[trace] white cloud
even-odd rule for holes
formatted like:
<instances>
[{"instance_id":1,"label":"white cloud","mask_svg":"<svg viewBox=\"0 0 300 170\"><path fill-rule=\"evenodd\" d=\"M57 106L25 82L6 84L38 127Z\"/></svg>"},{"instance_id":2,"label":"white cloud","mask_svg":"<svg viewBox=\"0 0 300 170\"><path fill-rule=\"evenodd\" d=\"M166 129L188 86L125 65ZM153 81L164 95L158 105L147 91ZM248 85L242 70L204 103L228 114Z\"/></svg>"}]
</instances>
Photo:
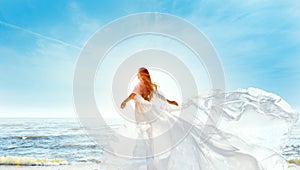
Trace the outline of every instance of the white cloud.
<instances>
[{"instance_id":1,"label":"white cloud","mask_svg":"<svg viewBox=\"0 0 300 170\"><path fill-rule=\"evenodd\" d=\"M48 117L53 117L57 116L62 117L74 115L72 99L72 89L73 73L77 57L80 54L78 50L65 45L51 42L40 38L37 42L37 46L27 53L22 53L15 51L10 52L12 60L12 64L6 67L6 71L1 74L8 74L5 84L1 87L0 104L0 117L4 116L6 117L10 116L13 117L18 116L25 117L29 116ZM14 61L22 63L20 64L14 63ZM19 58L23 60L19 62Z\"/></svg>"},{"instance_id":2,"label":"white cloud","mask_svg":"<svg viewBox=\"0 0 300 170\"><path fill-rule=\"evenodd\" d=\"M91 36L100 28L101 24L100 19L94 18L90 16L88 16L86 12L83 10L82 9L78 3L74 1L73 1L68 4L70 11L70 16L74 24L78 27L78 31L76 35L73 35L77 37L76 43L84 44L87 39Z\"/></svg>"},{"instance_id":3,"label":"white cloud","mask_svg":"<svg viewBox=\"0 0 300 170\"><path fill-rule=\"evenodd\" d=\"M74 112L73 108L67 107L69 106L64 107L60 107L59 109L51 107L39 106L38 105L34 107L20 106L12 105L4 106L0 105L0 118L26 118L75 118L76 116L75 112Z\"/></svg>"},{"instance_id":4,"label":"white cloud","mask_svg":"<svg viewBox=\"0 0 300 170\"><path fill-rule=\"evenodd\" d=\"M11 63L2 67L0 75L5 75L1 77L1 81L6 83L1 84L0 107L0 116L21 116L54 117L58 116L60 117L65 115L70 116L74 116L72 92L73 74L78 56L80 55L79 47L73 44L79 44L83 45L87 40L100 26L100 21L87 15L76 2L71 2L68 7L72 23L75 27L70 30L70 25L62 25L58 23L47 29L50 35L44 35L7 23L0 21L1 25L33 35L36 39L36 45L32 46L31 50L25 52L21 51L13 50L9 47L1 47L0 49L2 54L5 54L5 60L9 60ZM73 42L71 44L61 40L60 39L66 39ZM63 34L68 30L68 35ZM57 39L52 37L61 37ZM74 35L71 37L67 36Z\"/></svg>"},{"instance_id":5,"label":"white cloud","mask_svg":"<svg viewBox=\"0 0 300 170\"><path fill-rule=\"evenodd\" d=\"M217 1L199 1L199 4L195 7L187 18L190 21L206 34L216 48L224 67L227 83L227 88L231 90L238 88L246 88L253 86L270 90L274 93L280 94L284 98L294 107L300 106L299 102L300 96L298 88L300 84L299 77L300 70L299 68L300 62L299 58L300 52L298 48L300 41L300 24L299 20L300 16L300 10L299 12L300 3L296 1L273 1L269 0L259 1L242 1L230 0L224 4Z\"/></svg>"},{"instance_id":6,"label":"white cloud","mask_svg":"<svg viewBox=\"0 0 300 170\"><path fill-rule=\"evenodd\" d=\"M55 42L61 44L75 48L79 49L81 48L77 46L69 43L62 40L61 40L48 36L32 31L18 26L16 25L11 24L6 22L0 21L0 25L1 25L12 28L18 30L28 33L35 36L36 38L40 38Z\"/></svg>"}]
</instances>

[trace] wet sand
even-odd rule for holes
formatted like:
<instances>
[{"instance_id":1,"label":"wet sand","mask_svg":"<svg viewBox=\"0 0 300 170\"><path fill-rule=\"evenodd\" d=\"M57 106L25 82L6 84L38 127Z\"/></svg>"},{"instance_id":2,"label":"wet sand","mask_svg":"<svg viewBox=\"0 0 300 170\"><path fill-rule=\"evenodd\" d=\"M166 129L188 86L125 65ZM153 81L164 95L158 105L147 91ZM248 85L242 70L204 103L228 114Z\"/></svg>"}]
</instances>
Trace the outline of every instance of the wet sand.
<instances>
[{"instance_id":1,"label":"wet sand","mask_svg":"<svg viewBox=\"0 0 300 170\"><path fill-rule=\"evenodd\" d=\"M0 165L0 170L97 170L108 169L104 167L106 166L102 164L77 164L75 165L68 165L50 166L14 166L4 165ZM295 164L289 164L289 166L287 170L300 170L300 166L299 166ZM109 170L114 170L114 168L110 167Z\"/></svg>"},{"instance_id":2,"label":"wet sand","mask_svg":"<svg viewBox=\"0 0 300 170\"><path fill-rule=\"evenodd\" d=\"M80 164L76 165L68 165L50 166L14 166L0 165L0 170L100 170L101 164Z\"/></svg>"}]
</instances>

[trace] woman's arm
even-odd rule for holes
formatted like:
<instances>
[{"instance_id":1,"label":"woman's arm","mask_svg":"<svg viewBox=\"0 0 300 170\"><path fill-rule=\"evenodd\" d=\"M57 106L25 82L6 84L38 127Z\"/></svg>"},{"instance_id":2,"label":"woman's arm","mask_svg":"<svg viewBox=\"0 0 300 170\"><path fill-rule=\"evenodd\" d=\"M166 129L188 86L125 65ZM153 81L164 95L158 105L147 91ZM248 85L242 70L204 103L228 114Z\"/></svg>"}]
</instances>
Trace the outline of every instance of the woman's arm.
<instances>
[{"instance_id":1,"label":"woman's arm","mask_svg":"<svg viewBox=\"0 0 300 170\"><path fill-rule=\"evenodd\" d=\"M166 98L161 94L158 92L157 94L159 98L166 101L170 104L177 106L178 106L178 103L175 101L171 101Z\"/></svg>"},{"instance_id":2,"label":"woman's arm","mask_svg":"<svg viewBox=\"0 0 300 170\"><path fill-rule=\"evenodd\" d=\"M122 109L125 108L127 102L131 100L135 97L136 94L135 93L131 93L121 104L121 106L120 106Z\"/></svg>"}]
</instances>

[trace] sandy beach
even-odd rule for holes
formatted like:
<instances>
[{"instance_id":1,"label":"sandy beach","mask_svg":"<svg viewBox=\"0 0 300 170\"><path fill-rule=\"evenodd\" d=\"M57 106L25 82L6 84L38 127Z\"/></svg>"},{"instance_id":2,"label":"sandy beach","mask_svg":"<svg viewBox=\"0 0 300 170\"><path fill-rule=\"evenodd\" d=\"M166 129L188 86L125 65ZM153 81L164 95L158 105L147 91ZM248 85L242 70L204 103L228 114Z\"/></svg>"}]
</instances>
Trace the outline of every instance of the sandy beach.
<instances>
[{"instance_id":1,"label":"sandy beach","mask_svg":"<svg viewBox=\"0 0 300 170\"><path fill-rule=\"evenodd\" d=\"M4 165L0 166L0 170L100 170L100 164L77 164L75 165L69 165L51 166L8 166Z\"/></svg>"},{"instance_id":2,"label":"sandy beach","mask_svg":"<svg viewBox=\"0 0 300 170\"><path fill-rule=\"evenodd\" d=\"M101 163L100 165L94 164L81 164L77 165L70 165L52 166L0 166L0 170L100 170L103 169L99 167L101 167ZM295 165L291 164L290 163L288 170L300 170L300 166Z\"/></svg>"}]
</instances>

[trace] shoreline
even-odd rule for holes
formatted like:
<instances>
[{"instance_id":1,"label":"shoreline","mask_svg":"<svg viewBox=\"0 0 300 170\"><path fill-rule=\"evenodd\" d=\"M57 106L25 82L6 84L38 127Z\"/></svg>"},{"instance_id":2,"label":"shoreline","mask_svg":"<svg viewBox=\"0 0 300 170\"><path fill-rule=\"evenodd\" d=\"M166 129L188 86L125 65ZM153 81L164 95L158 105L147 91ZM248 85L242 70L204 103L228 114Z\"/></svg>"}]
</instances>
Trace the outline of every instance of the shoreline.
<instances>
[{"instance_id":1,"label":"shoreline","mask_svg":"<svg viewBox=\"0 0 300 170\"><path fill-rule=\"evenodd\" d=\"M82 164L76 164L60 165L42 166L27 166L9 165L0 165L0 170L102 170L102 168L105 168L105 163L98 163L100 164L92 163L88 163L84 164L84 163ZM300 166L289 162L287 170L300 170Z\"/></svg>"},{"instance_id":2,"label":"shoreline","mask_svg":"<svg viewBox=\"0 0 300 170\"><path fill-rule=\"evenodd\" d=\"M24 166L6 165L0 165L0 170L100 170L101 164L94 164L90 163L92 164L72 164L66 165L48 166Z\"/></svg>"},{"instance_id":3,"label":"shoreline","mask_svg":"<svg viewBox=\"0 0 300 170\"><path fill-rule=\"evenodd\" d=\"M48 166L24 166L6 165L0 165L0 170L100 170L103 168L105 168L105 164L99 163L101 164L94 164L90 163L92 164L72 164L66 165ZM287 170L300 170L300 166L298 166L295 164L289 164Z\"/></svg>"}]
</instances>

